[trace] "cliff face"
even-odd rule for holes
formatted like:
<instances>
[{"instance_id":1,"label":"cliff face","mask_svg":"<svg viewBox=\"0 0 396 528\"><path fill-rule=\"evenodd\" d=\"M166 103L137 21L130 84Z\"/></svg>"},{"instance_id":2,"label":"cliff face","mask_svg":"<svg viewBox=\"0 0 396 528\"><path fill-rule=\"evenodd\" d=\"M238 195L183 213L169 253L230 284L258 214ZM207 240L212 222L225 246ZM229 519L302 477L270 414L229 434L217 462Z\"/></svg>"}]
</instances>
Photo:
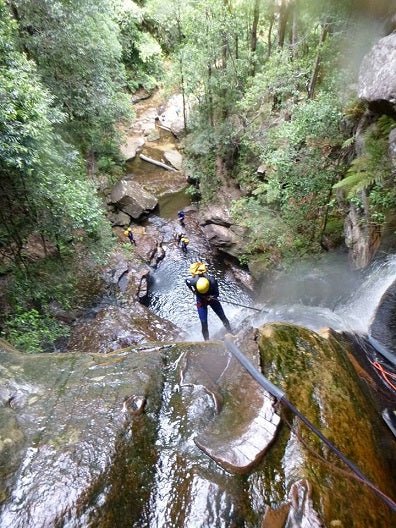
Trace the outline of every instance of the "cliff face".
<instances>
[{"instance_id":1,"label":"cliff face","mask_svg":"<svg viewBox=\"0 0 396 528\"><path fill-rule=\"evenodd\" d=\"M385 115L396 119L396 33L393 32L376 43L362 61L359 74L358 87L358 97L367 104L368 110L363 116L358 126L355 139L356 151L357 156L366 155L365 136L369 130L376 126L376 122L381 116ZM345 240L350 252L351 260L356 268L363 268L368 265L380 247L383 234L387 232L387 223L381 229L370 221L370 206L366 190L362 190L359 195L362 204L361 208L351 204L345 223ZM395 143L396 139L395 130L391 128L388 139L388 153L390 162L389 179L393 178L390 171L395 170Z\"/></svg>"}]
</instances>

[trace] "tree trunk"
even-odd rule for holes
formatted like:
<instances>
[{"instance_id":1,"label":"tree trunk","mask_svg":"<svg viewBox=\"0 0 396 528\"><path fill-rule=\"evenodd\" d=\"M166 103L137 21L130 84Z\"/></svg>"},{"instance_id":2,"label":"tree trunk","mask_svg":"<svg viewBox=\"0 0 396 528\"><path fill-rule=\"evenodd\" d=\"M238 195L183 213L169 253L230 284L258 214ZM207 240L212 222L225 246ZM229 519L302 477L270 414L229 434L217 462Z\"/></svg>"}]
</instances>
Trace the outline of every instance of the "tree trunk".
<instances>
[{"instance_id":1,"label":"tree trunk","mask_svg":"<svg viewBox=\"0 0 396 528\"><path fill-rule=\"evenodd\" d=\"M256 58L255 54L257 49L257 32L260 13L260 0L255 0L253 14L253 21L251 33L251 41L250 46L252 58L252 68L251 73L254 77L256 70Z\"/></svg>"},{"instance_id":2,"label":"tree trunk","mask_svg":"<svg viewBox=\"0 0 396 528\"><path fill-rule=\"evenodd\" d=\"M270 23L268 33L267 43L268 47L267 57L270 58L272 49L272 31L275 19L275 18L274 14L272 14L270 19Z\"/></svg>"},{"instance_id":3,"label":"tree trunk","mask_svg":"<svg viewBox=\"0 0 396 528\"><path fill-rule=\"evenodd\" d=\"M180 74L180 79L182 96L183 114L184 129L187 131L187 114L186 109L185 86L184 77L183 58L181 54L179 58ZM181 45L182 40L182 36L180 16L178 12L177 18L177 22L178 34L179 44Z\"/></svg>"},{"instance_id":4,"label":"tree trunk","mask_svg":"<svg viewBox=\"0 0 396 528\"><path fill-rule=\"evenodd\" d=\"M214 126L214 119L213 102L213 98L211 85L212 73L212 69L210 63L208 66L208 107L209 105L208 111L209 123L212 129Z\"/></svg>"},{"instance_id":5,"label":"tree trunk","mask_svg":"<svg viewBox=\"0 0 396 528\"><path fill-rule=\"evenodd\" d=\"M176 169L172 167L154 159L148 157L142 154L141 153L139 157L144 161L148 162L165 169L171 171L176 171Z\"/></svg>"},{"instance_id":6,"label":"tree trunk","mask_svg":"<svg viewBox=\"0 0 396 528\"><path fill-rule=\"evenodd\" d=\"M287 25L292 4L287 2L289 0L281 0L281 3L279 7L279 11L278 34L278 43L279 47L283 48L285 39Z\"/></svg>"},{"instance_id":7,"label":"tree trunk","mask_svg":"<svg viewBox=\"0 0 396 528\"><path fill-rule=\"evenodd\" d=\"M298 0L296 0L292 8L292 24L290 38L290 42L292 50L292 54L293 58L296 56L296 50L298 39L298 26L297 22L298 22L297 14L298 4Z\"/></svg>"},{"instance_id":8,"label":"tree trunk","mask_svg":"<svg viewBox=\"0 0 396 528\"><path fill-rule=\"evenodd\" d=\"M329 23L324 23L322 27L321 35L319 40L317 53L312 74L307 90L308 96L309 99L313 99L316 85L318 78L320 68L321 54L321 49L323 44L326 39L328 33L329 27Z\"/></svg>"}]
</instances>

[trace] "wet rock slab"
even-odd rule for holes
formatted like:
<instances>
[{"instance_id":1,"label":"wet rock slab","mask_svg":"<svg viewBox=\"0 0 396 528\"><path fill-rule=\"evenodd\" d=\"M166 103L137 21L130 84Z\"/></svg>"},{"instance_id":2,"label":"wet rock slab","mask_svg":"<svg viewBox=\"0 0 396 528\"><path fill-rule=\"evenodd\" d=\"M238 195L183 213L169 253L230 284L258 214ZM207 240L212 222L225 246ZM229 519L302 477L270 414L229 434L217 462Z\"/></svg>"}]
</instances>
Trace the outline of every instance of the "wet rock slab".
<instances>
[{"instance_id":1,"label":"wet rock slab","mask_svg":"<svg viewBox=\"0 0 396 528\"><path fill-rule=\"evenodd\" d=\"M244 474L254 467L263 456L274 439L280 422L280 417L275 411L273 398L265 392L228 352L223 349L215 348L198 354L191 352L185 360L185 366L183 372L182 384L192 384L196 383L204 386L213 397L217 408L219 412L206 428L197 435L194 440L197 446L222 467L231 473Z\"/></svg>"}]
</instances>

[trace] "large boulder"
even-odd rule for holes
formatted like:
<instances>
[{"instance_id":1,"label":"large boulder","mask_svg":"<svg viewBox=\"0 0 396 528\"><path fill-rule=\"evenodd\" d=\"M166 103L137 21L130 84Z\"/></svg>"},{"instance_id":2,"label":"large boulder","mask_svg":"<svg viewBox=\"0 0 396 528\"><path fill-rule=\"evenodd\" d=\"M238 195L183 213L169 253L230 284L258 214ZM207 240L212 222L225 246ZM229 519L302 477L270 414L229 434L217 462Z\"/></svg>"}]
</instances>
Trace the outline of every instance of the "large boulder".
<instances>
[{"instance_id":1,"label":"large boulder","mask_svg":"<svg viewBox=\"0 0 396 528\"><path fill-rule=\"evenodd\" d=\"M200 209L200 225L205 226L211 224L215 224L227 227L230 227L233 223L229 210L225 207L221 205L210 205L206 207Z\"/></svg>"},{"instance_id":2,"label":"large boulder","mask_svg":"<svg viewBox=\"0 0 396 528\"><path fill-rule=\"evenodd\" d=\"M127 214L134 219L138 219L153 210L154 210L158 203L158 201L155 196L146 191L139 183L131 180L120 180L112 191L109 203L113 205L117 211L119 210Z\"/></svg>"},{"instance_id":3,"label":"large boulder","mask_svg":"<svg viewBox=\"0 0 396 528\"><path fill-rule=\"evenodd\" d=\"M243 236L245 231L242 227L236 226L232 226L228 228L222 225L210 224L203 227L203 231L208 241L219 250L232 256L237 257L243 253L244 241Z\"/></svg>"},{"instance_id":4,"label":"large boulder","mask_svg":"<svg viewBox=\"0 0 396 528\"><path fill-rule=\"evenodd\" d=\"M389 113L394 115L396 112L396 33L394 32L378 41L364 58L361 65L359 74L358 97L368 102L371 109L379 113Z\"/></svg>"},{"instance_id":5,"label":"large boulder","mask_svg":"<svg viewBox=\"0 0 396 528\"><path fill-rule=\"evenodd\" d=\"M164 156L167 162L171 164L176 170L181 170L182 168L183 158L181 154L176 150L170 150L164 152Z\"/></svg>"},{"instance_id":6,"label":"large boulder","mask_svg":"<svg viewBox=\"0 0 396 528\"><path fill-rule=\"evenodd\" d=\"M200 224L206 239L208 240L210 244L222 252L237 258L243 254L246 243L246 239L247 229L234 223L230 213L229 207L224 202L224 197L220 196L218 204L202 207L199 214L200 218Z\"/></svg>"},{"instance_id":7,"label":"large boulder","mask_svg":"<svg viewBox=\"0 0 396 528\"><path fill-rule=\"evenodd\" d=\"M184 130L183 103L183 99L181 94L175 94L168 100L165 107L159 115L158 118L160 125L165 127L172 131L172 132L177 138Z\"/></svg>"},{"instance_id":8,"label":"large boulder","mask_svg":"<svg viewBox=\"0 0 396 528\"><path fill-rule=\"evenodd\" d=\"M141 150L141 149L145 143L145 138L141 137L130 136L125 139L124 143L121 144L120 149L121 154L124 158L127 161L136 157L137 152Z\"/></svg>"}]
</instances>

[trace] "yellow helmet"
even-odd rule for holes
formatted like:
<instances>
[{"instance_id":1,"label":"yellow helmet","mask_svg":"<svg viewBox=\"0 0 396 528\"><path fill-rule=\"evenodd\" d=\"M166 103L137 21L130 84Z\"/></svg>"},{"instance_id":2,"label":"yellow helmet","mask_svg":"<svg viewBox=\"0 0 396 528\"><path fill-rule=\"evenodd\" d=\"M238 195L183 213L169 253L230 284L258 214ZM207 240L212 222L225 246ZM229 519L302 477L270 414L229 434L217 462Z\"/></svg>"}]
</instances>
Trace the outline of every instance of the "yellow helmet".
<instances>
[{"instance_id":1,"label":"yellow helmet","mask_svg":"<svg viewBox=\"0 0 396 528\"><path fill-rule=\"evenodd\" d=\"M191 264L189 268L190 273L194 276L197 275L201 274L206 273L207 269L205 264L201 262L196 262L192 264Z\"/></svg>"},{"instance_id":2,"label":"yellow helmet","mask_svg":"<svg viewBox=\"0 0 396 528\"><path fill-rule=\"evenodd\" d=\"M197 281L196 285L195 286L197 291L200 293L204 294L208 292L210 285L209 281L208 279L204 277L200 277Z\"/></svg>"}]
</instances>

